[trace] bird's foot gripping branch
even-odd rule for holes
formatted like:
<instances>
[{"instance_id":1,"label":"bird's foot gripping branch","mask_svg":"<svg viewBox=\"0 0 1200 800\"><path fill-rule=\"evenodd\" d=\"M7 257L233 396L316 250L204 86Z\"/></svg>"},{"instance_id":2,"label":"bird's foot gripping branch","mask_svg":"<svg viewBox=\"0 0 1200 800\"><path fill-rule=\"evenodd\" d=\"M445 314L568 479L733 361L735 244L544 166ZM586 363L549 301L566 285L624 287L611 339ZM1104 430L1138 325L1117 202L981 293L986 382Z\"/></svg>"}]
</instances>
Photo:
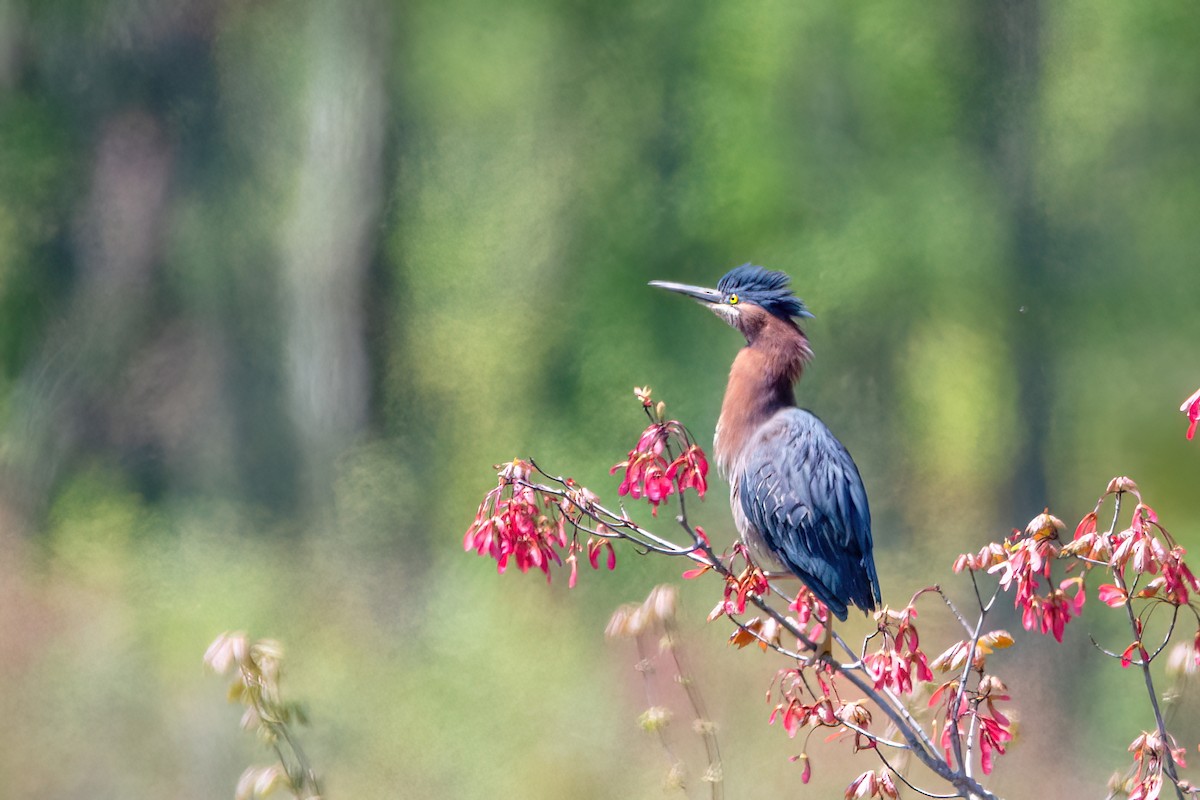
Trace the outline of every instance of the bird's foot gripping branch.
<instances>
[{"instance_id":1,"label":"bird's foot gripping branch","mask_svg":"<svg viewBox=\"0 0 1200 800\"><path fill-rule=\"evenodd\" d=\"M682 577L719 580L721 593L709 620L726 618L733 627L728 641L739 648L753 645L787 659L770 683L769 721L800 742L798 781L808 782L814 768L807 744L814 738L839 740L874 763L847 784L846 798L897 797L902 787L926 797L995 798L984 784L1013 739L1012 705L1021 701L989 667L989 656L1014 644L1014 636L987 624L998 597L1011 595L1025 630L1062 639L1066 624L1079 617L1089 592L1120 616L1133 641L1108 648L1094 640L1097 651L1142 674L1147 704L1147 730L1130 729L1132 765L1110 780L1110 797L1127 796L1133 800L1200 796L1182 774L1185 749L1168 732L1151 663L1165 656L1168 676L1177 680L1200 670L1200 615L1193 600L1200 583L1187 565L1183 548L1173 539L1131 479L1115 477L1067 541L1064 524L1047 510L1010 536L958 557L951 568L970 579L971 609L959 609L937 584L918 592L901 609L884 605L874 613L874 630L856 650L835 636L844 661L822 650L832 616L807 587L785 595L740 543L718 554L703 530L688 521L687 500L707 491L707 457L683 425L666 417L663 403L654 404L647 388L635 392L651 422L627 456L611 470L622 475L618 495L650 504L653 514L673 500L679 529L673 537L654 532L634 521L624 508L610 509L591 491L530 461L515 460L498 468L499 484L486 496L464 538L465 549L494 559L501 573L514 563L521 572L536 568L550 578L561 569L575 585L581 555L594 570L616 567L615 541L634 545L625 551L683 558L693 562ZM953 614L963 638L930 649L917 630L918 609ZM664 603L661 588L643 606L621 608L610 627L621 635L636 635ZM714 798L722 794L712 723L699 719L706 733ZM929 771L911 769L915 760Z\"/></svg>"}]
</instances>

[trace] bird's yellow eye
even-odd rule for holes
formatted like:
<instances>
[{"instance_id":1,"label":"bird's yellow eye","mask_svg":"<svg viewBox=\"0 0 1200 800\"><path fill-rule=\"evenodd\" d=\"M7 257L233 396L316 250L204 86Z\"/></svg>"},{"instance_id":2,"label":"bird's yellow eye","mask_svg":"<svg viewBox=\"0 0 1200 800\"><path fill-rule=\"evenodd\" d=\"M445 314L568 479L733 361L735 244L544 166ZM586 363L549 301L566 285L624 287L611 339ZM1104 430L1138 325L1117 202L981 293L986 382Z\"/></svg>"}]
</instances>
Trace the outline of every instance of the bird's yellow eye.
<instances>
[{"instance_id":1,"label":"bird's yellow eye","mask_svg":"<svg viewBox=\"0 0 1200 800\"><path fill-rule=\"evenodd\" d=\"M731 305L735 305L739 303L739 297L736 293L730 295L727 302Z\"/></svg>"}]
</instances>

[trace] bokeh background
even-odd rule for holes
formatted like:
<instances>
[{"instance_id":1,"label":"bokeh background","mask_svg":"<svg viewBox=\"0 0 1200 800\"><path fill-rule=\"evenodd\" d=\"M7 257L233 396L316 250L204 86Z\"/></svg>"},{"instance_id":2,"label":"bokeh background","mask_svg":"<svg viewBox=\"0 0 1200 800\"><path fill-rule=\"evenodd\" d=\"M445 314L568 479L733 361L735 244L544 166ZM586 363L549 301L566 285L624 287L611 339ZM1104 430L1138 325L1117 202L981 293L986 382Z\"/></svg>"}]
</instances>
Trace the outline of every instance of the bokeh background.
<instances>
[{"instance_id":1,"label":"bokeh background","mask_svg":"<svg viewBox=\"0 0 1200 800\"><path fill-rule=\"evenodd\" d=\"M313 724L300 733L331 797L558 798L661 797L667 758L635 722L645 704L630 645L602 638L611 609L679 576L681 566L621 551L615 574L582 574L579 588L496 570L460 545L496 462L527 455L615 500L617 480L607 475L643 427L631 387L646 384L707 442L738 336L692 304L644 286L652 278L711 284L729 267L749 261L787 270L816 316L807 326L817 358L797 392L854 452L870 491L885 600L902 605L913 590L938 580L965 599L950 562L1050 507L1073 527L1114 474L1130 474L1184 545L1199 545L1198 444L1185 442L1178 404L1199 385L1200 18L1182 2L778 2L383 0L0 0L0 718L0 784L9 798L229 797L243 767L267 759L200 661L207 644L224 629L283 640L288 652L285 691L306 704ZM991 664L1011 685L1022 731L993 781L1009 797L1097 796L1149 718L1138 677L1096 653L1086 633L1119 651L1128 639L1094 603L1060 646L1028 633ZM703 623L720 587L697 580L682 588L682 645L718 724L729 797L835 796L875 760L813 741L814 784L800 788L796 743L768 724L763 694L780 660L725 646L727 627ZM718 542L730 539L723 484L696 514ZM925 646L936 654L953 636L931 604ZM1185 743L1195 746L1194 710L1177 715ZM704 796L693 761L689 797Z\"/></svg>"}]
</instances>

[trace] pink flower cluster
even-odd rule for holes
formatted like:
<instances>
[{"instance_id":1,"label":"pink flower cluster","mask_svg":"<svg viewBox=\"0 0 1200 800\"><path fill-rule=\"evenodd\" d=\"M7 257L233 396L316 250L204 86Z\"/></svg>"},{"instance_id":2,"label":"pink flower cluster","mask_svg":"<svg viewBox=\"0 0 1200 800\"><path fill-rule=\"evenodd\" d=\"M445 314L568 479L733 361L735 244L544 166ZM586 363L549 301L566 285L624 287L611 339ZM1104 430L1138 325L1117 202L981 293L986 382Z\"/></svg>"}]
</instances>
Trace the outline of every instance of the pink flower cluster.
<instances>
[{"instance_id":1,"label":"pink flower cluster","mask_svg":"<svg viewBox=\"0 0 1200 800\"><path fill-rule=\"evenodd\" d=\"M645 499L652 505L652 513L656 516L658 508L671 494L692 489L702 498L707 489L708 462L704 451L691 441L686 430L678 421L656 421L645 429L634 448L630 450L626 460L611 467L610 474L625 470L618 494L636 499ZM668 461L674 444L682 449L678 456Z\"/></svg>"},{"instance_id":2,"label":"pink flower cluster","mask_svg":"<svg viewBox=\"0 0 1200 800\"><path fill-rule=\"evenodd\" d=\"M828 609L807 586L802 584L796 596L787 608L796 613L794 620L810 642L821 642L825 636L825 630L829 623L830 615Z\"/></svg>"},{"instance_id":3,"label":"pink flower cluster","mask_svg":"<svg viewBox=\"0 0 1200 800\"><path fill-rule=\"evenodd\" d=\"M883 798L898 798L899 794L890 770L885 768L881 768L877 771L867 771L858 776L849 786L843 796L848 800L876 797Z\"/></svg>"},{"instance_id":4,"label":"pink flower cluster","mask_svg":"<svg viewBox=\"0 0 1200 800\"><path fill-rule=\"evenodd\" d=\"M1149 506L1139 502L1134 511L1130 527L1111 536L1111 567L1121 578L1126 579L1126 571L1131 568L1138 576L1156 575L1136 596L1143 598L1156 598L1176 606L1188 605L1191 592L1200 592L1200 583L1184 561L1185 549L1170 542L1168 535L1159 523L1156 512ZM1110 597L1116 587L1104 586L1100 591L1109 590Z\"/></svg>"},{"instance_id":5,"label":"pink flower cluster","mask_svg":"<svg viewBox=\"0 0 1200 800\"><path fill-rule=\"evenodd\" d=\"M1190 604L1191 594L1200 593L1200 582L1185 561L1186 550L1174 542L1170 535L1160 523L1156 511L1144 502L1135 482L1125 476L1112 479L1094 510L1085 515L1077 527L1074 540L1062 548L1063 554L1077 557L1090 566L1107 566L1116 582L1103 584L1096 589L1099 600L1112 608L1125 607L1138 599L1166 603L1177 608ZM1098 512L1106 496L1129 494L1138 499L1129 526L1118 532L1097 530ZM1150 656L1141 641L1142 618L1140 614L1134 620L1135 639L1119 656L1124 667L1144 663ZM1197 631L1196 663L1200 667L1200 631ZM1148 576L1153 576L1139 589L1140 582Z\"/></svg>"},{"instance_id":6,"label":"pink flower cluster","mask_svg":"<svg viewBox=\"0 0 1200 800\"><path fill-rule=\"evenodd\" d=\"M1005 630L995 630L982 635L976 640L962 640L951 646L931 662L930 667L935 670L942 671L960 672L969 657L972 661L971 669L981 674L985 671L986 657L995 650L1010 647L1014 642L1012 636Z\"/></svg>"},{"instance_id":7,"label":"pink flower cluster","mask_svg":"<svg viewBox=\"0 0 1200 800\"><path fill-rule=\"evenodd\" d=\"M1057 588L1051 588L1045 596L1035 594L1027 599L1021 619L1025 630L1038 629L1043 635L1051 632L1058 642L1062 642L1065 627L1069 620L1080 615L1086 598L1082 577L1073 577L1061 581ZM1068 594L1073 588L1074 594Z\"/></svg>"},{"instance_id":8,"label":"pink flower cluster","mask_svg":"<svg viewBox=\"0 0 1200 800\"><path fill-rule=\"evenodd\" d=\"M1060 642L1067 622L1080 615L1086 599L1085 579L1082 575L1065 579L1041 594L1041 581L1050 582L1052 562L1057 558L1071 556L1084 563L1086 567L1107 566L1117 580L1116 584L1102 584L1096 593L1100 601L1111 607L1121 607L1133 599L1157 600L1178 607L1188 604L1193 593L1200 593L1200 582L1185 561L1186 550L1172 541L1153 508L1143 502L1136 484L1127 477L1113 478L1094 510L1086 514L1076 527L1073 540L1060 547L1057 534L1065 526L1047 511L1032 520L1023 533L1017 531L1001 545L992 542L977 553L960 555L954 565L955 572L965 569L998 573L1001 587L1014 593L1014 605L1021 609L1024 628L1052 634ZM1138 500L1129 527L1118 532L1098 530L1098 513L1105 496L1131 494ZM1137 647L1124 653L1122 663L1130 664ZM1135 589L1143 577L1151 578L1139 589Z\"/></svg>"},{"instance_id":9,"label":"pink flower cluster","mask_svg":"<svg viewBox=\"0 0 1200 800\"><path fill-rule=\"evenodd\" d=\"M1013 739L1012 720L996 706L997 701L1006 701L1010 699L1007 688L1000 679L992 675L983 675L975 691L963 691L957 679L945 683L934 692L929 701L930 708L944 704L944 719L941 742L948 763L952 760L953 736L965 737L971 730L975 730L979 749L981 766L984 774L990 774L994 766L993 753L1005 755L1007 744Z\"/></svg>"},{"instance_id":10,"label":"pink flower cluster","mask_svg":"<svg viewBox=\"0 0 1200 800\"><path fill-rule=\"evenodd\" d=\"M730 570L725 580L725 586L722 600L716 605L707 618L711 621L723 615L735 616L744 613L750 596L764 596L769 592L770 586L766 575L749 558L745 546L739 542L733 545L733 556L728 565ZM739 557L745 562L745 567L737 574L733 573L734 558Z\"/></svg>"},{"instance_id":11,"label":"pink flower cluster","mask_svg":"<svg viewBox=\"0 0 1200 800\"><path fill-rule=\"evenodd\" d=\"M769 697L778 684L779 699L769 716L769 724L774 724L778 719L789 738L794 738L802 728L822 726L836 728L842 725L834 704L836 694L826 676L814 669L815 679L822 694L817 696L812 690L805 674L806 668L791 668L778 671L769 691Z\"/></svg>"},{"instance_id":12,"label":"pink flower cluster","mask_svg":"<svg viewBox=\"0 0 1200 800\"><path fill-rule=\"evenodd\" d=\"M968 570L998 573L1001 587L1014 592L1014 606L1022 610L1022 623L1026 630L1038 630L1043 634L1051 633L1061 643L1067 621L1080 615L1086 598L1082 578L1077 577L1064 580L1055 587L1050 582L1052 564L1060 554L1059 533L1065 525L1047 510L1030 521L1024 532L1016 531L1002 544L990 543L977 554L961 554L954 564L954 571ZM1045 594L1038 593L1043 580L1050 585Z\"/></svg>"},{"instance_id":13,"label":"pink flower cluster","mask_svg":"<svg viewBox=\"0 0 1200 800\"><path fill-rule=\"evenodd\" d=\"M1093 567L1107 568L1114 582L1099 585L1096 597L1107 606L1129 610L1133 641L1117 657L1123 667L1147 665L1163 648L1151 654L1143 642L1147 609L1161 602L1178 608L1191 605L1192 596L1200 593L1200 582L1185 561L1186 552L1160 523L1156 511L1144 502L1135 482L1124 476L1113 478L1094 509L1081 519L1070 542L1057 543L1064 524L1046 511L1002 544L990 543L977 553L959 555L953 569L997 573L1001 588L1012 592L1026 629L1052 634L1061 642L1066 622L1080 614L1086 598L1085 577ZM1011 645L1011 636L998 630L974 642L960 641L933 661L934 669L965 670L969 656L982 679L974 692L964 690L956 677L935 690L931 703L944 702L946 715L941 739L949 760L954 736L976 730L984 773L991 771L993 753L1003 754L1012 734L1008 717L996 707L995 701L1009 698L1000 680L984 673L984 657L993 648ZM1119 780L1118 791L1138 800L1157 800L1163 788L1164 764L1172 759L1182 765L1183 752L1164 733L1142 733L1130 747L1136 761L1136 774ZM1174 669L1200 669L1200 629L1191 645L1173 650ZM1075 561L1066 570L1082 564L1085 572L1057 583L1051 581L1053 560L1068 557ZM1113 525L1106 532L1098 527L1101 505L1109 495L1117 496ZM1124 494L1137 500L1128 527L1117 532L1116 525ZM1189 439L1200 419L1200 391L1184 405L1192 422ZM1151 601L1136 610L1134 601Z\"/></svg>"},{"instance_id":14,"label":"pink flower cluster","mask_svg":"<svg viewBox=\"0 0 1200 800\"><path fill-rule=\"evenodd\" d=\"M555 520L544 513L537 493L527 483L532 468L527 462L515 460L499 468L499 484L486 495L464 537L464 549L489 556L497 561L498 572L504 573L511 559L522 573L537 567L550 577L550 564L562 562L558 550L568 546L562 517Z\"/></svg>"},{"instance_id":15,"label":"pink flower cluster","mask_svg":"<svg viewBox=\"0 0 1200 800\"><path fill-rule=\"evenodd\" d=\"M1181 747L1168 735L1166 742L1158 732L1143 732L1131 744L1128 749L1133 755L1136 766L1134 774L1121 788L1128 796L1129 800L1156 800L1160 797L1164 782L1164 767L1168 755L1178 767L1186 767L1185 748ZM1180 781L1180 789L1191 795L1195 790L1184 781Z\"/></svg>"},{"instance_id":16,"label":"pink flower cluster","mask_svg":"<svg viewBox=\"0 0 1200 800\"><path fill-rule=\"evenodd\" d=\"M1038 576L1049 577L1053 560L1058 556L1057 531L1063 527L1062 522L1045 512L1029 523L1024 535L1014 529L1014 536L1004 542L1005 559L987 569L989 573L1000 572L999 583L1005 590L1016 588L1016 605L1023 605L1039 587Z\"/></svg>"},{"instance_id":17,"label":"pink flower cluster","mask_svg":"<svg viewBox=\"0 0 1200 800\"><path fill-rule=\"evenodd\" d=\"M888 688L902 694L911 694L913 690L913 674L915 670L918 680L928 682L934 679L926 656L919 647L919 636L914 621L917 614L915 607L911 604L899 612L885 607L876 612L875 617L883 643L879 650L865 656L863 660L864 667L873 680L876 689Z\"/></svg>"},{"instance_id":18,"label":"pink flower cluster","mask_svg":"<svg viewBox=\"0 0 1200 800\"><path fill-rule=\"evenodd\" d=\"M602 558L609 571L615 568L615 553L610 542L602 537L588 537L585 544L579 541L577 527L573 536L568 536L567 523L575 524L585 515L588 507L596 501L596 495L567 479L565 497L541 491L529 481L533 468L528 461L514 460L498 468L499 484L486 495L464 537L464 550L496 559L498 572L504 573L511 562L523 573L533 568L540 569L551 580L551 565L567 563L570 569L569 586L574 587L577 577L577 553L586 550L589 562L594 569L599 569Z\"/></svg>"},{"instance_id":19,"label":"pink flower cluster","mask_svg":"<svg viewBox=\"0 0 1200 800\"><path fill-rule=\"evenodd\" d=\"M778 692L778 699L769 717L769 725L779 721L790 738L795 738L801 730L833 729L825 741L853 736L854 752L877 747L874 737L869 730L872 720L870 709L861 701L843 702L834 684L836 673L828 672L826 667L804 667L779 670L768 692L768 700ZM845 798L887 797L895 799L898 795L891 770L885 768L877 771L864 772L851 782L845 793ZM808 783L813 772L808 754L803 752L791 760L802 762L801 782Z\"/></svg>"}]
</instances>

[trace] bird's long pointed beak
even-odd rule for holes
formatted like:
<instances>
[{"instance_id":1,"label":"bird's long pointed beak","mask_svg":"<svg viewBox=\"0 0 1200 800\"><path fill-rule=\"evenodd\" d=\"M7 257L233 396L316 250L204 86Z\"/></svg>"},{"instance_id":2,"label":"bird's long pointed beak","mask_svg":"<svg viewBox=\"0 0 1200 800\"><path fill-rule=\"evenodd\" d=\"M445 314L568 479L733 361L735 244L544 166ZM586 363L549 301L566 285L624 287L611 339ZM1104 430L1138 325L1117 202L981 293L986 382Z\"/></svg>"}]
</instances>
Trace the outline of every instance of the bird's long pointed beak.
<instances>
[{"instance_id":1,"label":"bird's long pointed beak","mask_svg":"<svg viewBox=\"0 0 1200 800\"><path fill-rule=\"evenodd\" d=\"M722 293L717 290L713 289L672 282L653 280L648 285L685 295L705 304L718 304L722 302Z\"/></svg>"}]
</instances>

